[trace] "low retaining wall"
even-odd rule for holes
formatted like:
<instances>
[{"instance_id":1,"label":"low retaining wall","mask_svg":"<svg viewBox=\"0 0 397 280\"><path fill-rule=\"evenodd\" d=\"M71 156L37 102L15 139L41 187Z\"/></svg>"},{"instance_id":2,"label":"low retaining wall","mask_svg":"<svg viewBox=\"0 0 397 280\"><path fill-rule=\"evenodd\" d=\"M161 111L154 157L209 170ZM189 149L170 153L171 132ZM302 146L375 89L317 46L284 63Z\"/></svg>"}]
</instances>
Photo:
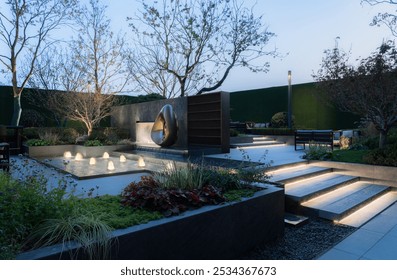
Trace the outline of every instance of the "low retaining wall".
<instances>
[{"instance_id":1,"label":"low retaining wall","mask_svg":"<svg viewBox=\"0 0 397 280\"><path fill-rule=\"evenodd\" d=\"M252 197L238 202L229 203L217 206L208 206L195 210L186 212L178 216L150 222L146 224L115 231L114 236L118 238L113 249L112 259L138 260L171 259L233 259L238 258L256 247L276 239L284 234L284 190L270 185L265 189L258 192ZM68 258L69 254L63 251L61 244L40 249L19 255L16 259L61 259Z\"/></svg>"},{"instance_id":2,"label":"low retaining wall","mask_svg":"<svg viewBox=\"0 0 397 280\"><path fill-rule=\"evenodd\" d=\"M32 158L54 157L63 156L65 151L70 151L74 156L78 152L82 154L85 157L97 157L102 156L104 152L110 153L116 151L124 150L132 146L126 145L118 145L96 146L92 146L88 147L80 145L65 145L43 146L24 146L24 152L28 154Z\"/></svg>"}]
</instances>

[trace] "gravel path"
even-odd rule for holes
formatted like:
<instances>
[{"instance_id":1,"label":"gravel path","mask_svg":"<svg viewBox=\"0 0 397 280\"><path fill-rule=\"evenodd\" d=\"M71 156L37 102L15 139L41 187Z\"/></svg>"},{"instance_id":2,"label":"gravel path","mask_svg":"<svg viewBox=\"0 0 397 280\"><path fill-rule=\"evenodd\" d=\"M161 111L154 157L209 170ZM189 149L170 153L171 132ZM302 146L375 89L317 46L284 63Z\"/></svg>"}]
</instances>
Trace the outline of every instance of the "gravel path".
<instances>
[{"instance_id":1,"label":"gravel path","mask_svg":"<svg viewBox=\"0 0 397 280\"><path fill-rule=\"evenodd\" d=\"M356 230L356 228L342 225L337 225L331 222L321 219L315 219L311 218L305 225L295 227L286 225L284 237L262 247L256 249L242 258L243 259L255 259L278 260L308 260L315 259Z\"/></svg>"}]
</instances>

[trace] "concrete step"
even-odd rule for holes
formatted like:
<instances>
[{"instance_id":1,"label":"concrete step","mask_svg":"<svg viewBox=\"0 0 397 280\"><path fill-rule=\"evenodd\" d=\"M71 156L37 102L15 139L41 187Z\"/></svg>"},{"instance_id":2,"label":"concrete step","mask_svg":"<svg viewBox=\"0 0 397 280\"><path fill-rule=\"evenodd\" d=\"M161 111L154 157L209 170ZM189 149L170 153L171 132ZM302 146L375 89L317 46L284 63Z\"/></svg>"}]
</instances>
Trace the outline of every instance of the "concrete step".
<instances>
[{"instance_id":1,"label":"concrete step","mask_svg":"<svg viewBox=\"0 0 397 280\"><path fill-rule=\"evenodd\" d=\"M236 143L230 144L230 147L233 148L238 148L251 147L264 146L281 145L286 144L275 140L269 139L270 140L265 140L252 142L242 143Z\"/></svg>"},{"instance_id":2,"label":"concrete step","mask_svg":"<svg viewBox=\"0 0 397 280\"><path fill-rule=\"evenodd\" d=\"M397 191L390 191L377 198L353 213L338 221L338 223L355 227L360 227L366 223L393 204L397 201Z\"/></svg>"},{"instance_id":3,"label":"concrete step","mask_svg":"<svg viewBox=\"0 0 397 280\"><path fill-rule=\"evenodd\" d=\"M347 216L389 191L390 187L363 181L359 181L340 188L308 201L302 204L302 206L312 209L319 217L335 221L338 221Z\"/></svg>"},{"instance_id":4,"label":"concrete step","mask_svg":"<svg viewBox=\"0 0 397 280\"><path fill-rule=\"evenodd\" d=\"M254 136L256 137L252 137L253 142L260 141L266 141L273 140L275 139L267 136Z\"/></svg>"},{"instance_id":5,"label":"concrete step","mask_svg":"<svg viewBox=\"0 0 397 280\"><path fill-rule=\"evenodd\" d=\"M291 183L286 184L285 187L286 202L302 203L336 189L352 183L358 181L359 179L358 177L350 176L332 172L307 179L301 180Z\"/></svg>"},{"instance_id":6,"label":"concrete step","mask_svg":"<svg viewBox=\"0 0 397 280\"><path fill-rule=\"evenodd\" d=\"M292 183L296 181L311 178L320 175L332 172L331 168L320 167L307 164L299 164L301 165L279 169L270 172L269 175L271 175L270 181L285 184Z\"/></svg>"}]
</instances>

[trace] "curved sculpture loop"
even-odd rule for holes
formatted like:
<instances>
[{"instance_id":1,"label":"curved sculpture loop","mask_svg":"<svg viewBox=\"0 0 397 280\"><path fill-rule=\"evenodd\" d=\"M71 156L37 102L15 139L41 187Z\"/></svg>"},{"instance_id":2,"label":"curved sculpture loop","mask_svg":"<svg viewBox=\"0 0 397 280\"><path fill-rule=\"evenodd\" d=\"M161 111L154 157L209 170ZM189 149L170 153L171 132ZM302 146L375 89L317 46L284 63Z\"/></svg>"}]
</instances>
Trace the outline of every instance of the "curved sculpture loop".
<instances>
[{"instance_id":1,"label":"curved sculpture loop","mask_svg":"<svg viewBox=\"0 0 397 280\"><path fill-rule=\"evenodd\" d=\"M156 118L153 126L151 132L151 137L154 142L162 147L172 146L177 140L177 133L178 129L176 116L171 105L167 104L162 108Z\"/></svg>"}]
</instances>

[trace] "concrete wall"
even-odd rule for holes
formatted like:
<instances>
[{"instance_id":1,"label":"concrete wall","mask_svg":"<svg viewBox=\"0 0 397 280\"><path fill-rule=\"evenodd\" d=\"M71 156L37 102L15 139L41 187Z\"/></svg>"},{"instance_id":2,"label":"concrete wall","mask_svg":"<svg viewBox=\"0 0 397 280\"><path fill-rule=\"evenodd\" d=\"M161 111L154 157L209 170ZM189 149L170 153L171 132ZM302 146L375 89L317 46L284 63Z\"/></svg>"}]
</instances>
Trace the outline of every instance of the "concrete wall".
<instances>
[{"instance_id":1,"label":"concrete wall","mask_svg":"<svg viewBox=\"0 0 397 280\"><path fill-rule=\"evenodd\" d=\"M184 148L188 146L187 127L187 114L188 110L187 105L187 97L161 100L127 105L115 107L112 112L112 126L129 129L132 141L137 141L136 132L136 122L153 122L164 105L169 104L172 106L177 118L178 128L178 139L174 146Z\"/></svg>"}]
</instances>

